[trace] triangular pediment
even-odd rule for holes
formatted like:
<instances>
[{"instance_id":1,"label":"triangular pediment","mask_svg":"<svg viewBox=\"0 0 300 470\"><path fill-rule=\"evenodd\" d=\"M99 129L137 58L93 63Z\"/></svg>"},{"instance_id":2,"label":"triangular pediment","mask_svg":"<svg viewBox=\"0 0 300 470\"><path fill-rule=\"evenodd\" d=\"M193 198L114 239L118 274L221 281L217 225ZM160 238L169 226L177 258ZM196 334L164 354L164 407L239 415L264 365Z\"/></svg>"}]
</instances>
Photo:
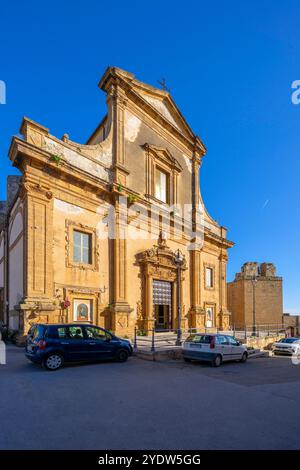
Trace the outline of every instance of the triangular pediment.
<instances>
[{"instance_id":1,"label":"triangular pediment","mask_svg":"<svg viewBox=\"0 0 300 470\"><path fill-rule=\"evenodd\" d=\"M108 67L99 84L101 88L107 91L113 79L117 79L119 84L124 83L126 90L130 90L131 97L136 96L142 108L147 111L147 107L152 113L156 114L158 118L161 118L163 125L166 123L170 124L174 130L179 132L189 140L195 142L202 154L205 154L205 147L197 136L193 132L178 108L169 92L152 86L137 80L134 75L121 69L114 67Z\"/></svg>"},{"instance_id":2,"label":"triangular pediment","mask_svg":"<svg viewBox=\"0 0 300 470\"><path fill-rule=\"evenodd\" d=\"M189 138L194 138L194 134L187 123L177 107L170 94L162 90L156 89L151 87L151 92L150 92L150 87L146 86L149 90L145 90L145 86L141 87L138 83L134 88L136 93L148 104L162 117L166 120L180 132Z\"/></svg>"},{"instance_id":3,"label":"triangular pediment","mask_svg":"<svg viewBox=\"0 0 300 470\"><path fill-rule=\"evenodd\" d=\"M139 93L142 97L144 99L152 106L164 117L178 129L181 130L180 122L178 120L170 108L167 97L160 97L145 93Z\"/></svg>"}]
</instances>

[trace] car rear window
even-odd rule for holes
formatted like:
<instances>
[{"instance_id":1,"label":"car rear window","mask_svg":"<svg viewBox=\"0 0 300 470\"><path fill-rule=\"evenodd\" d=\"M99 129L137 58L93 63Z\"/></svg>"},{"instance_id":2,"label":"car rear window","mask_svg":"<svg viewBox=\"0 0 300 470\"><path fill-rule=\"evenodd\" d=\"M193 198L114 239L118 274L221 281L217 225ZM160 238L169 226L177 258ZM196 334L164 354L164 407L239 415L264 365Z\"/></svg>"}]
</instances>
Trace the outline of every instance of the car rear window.
<instances>
[{"instance_id":1,"label":"car rear window","mask_svg":"<svg viewBox=\"0 0 300 470\"><path fill-rule=\"evenodd\" d=\"M36 325L32 325L34 326L31 326L28 332L28 336L32 336L36 328Z\"/></svg>"},{"instance_id":2,"label":"car rear window","mask_svg":"<svg viewBox=\"0 0 300 470\"><path fill-rule=\"evenodd\" d=\"M44 336L44 326L42 325L33 325L30 329L28 333L28 337L29 335L32 339L41 338Z\"/></svg>"},{"instance_id":3,"label":"car rear window","mask_svg":"<svg viewBox=\"0 0 300 470\"><path fill-rule=\"evenodd\" d=\"M210 340L211 336L209 335L191 335L185 340L188 342L198 343L205 344L210 344Z\"/></svg>"}]
</instances>

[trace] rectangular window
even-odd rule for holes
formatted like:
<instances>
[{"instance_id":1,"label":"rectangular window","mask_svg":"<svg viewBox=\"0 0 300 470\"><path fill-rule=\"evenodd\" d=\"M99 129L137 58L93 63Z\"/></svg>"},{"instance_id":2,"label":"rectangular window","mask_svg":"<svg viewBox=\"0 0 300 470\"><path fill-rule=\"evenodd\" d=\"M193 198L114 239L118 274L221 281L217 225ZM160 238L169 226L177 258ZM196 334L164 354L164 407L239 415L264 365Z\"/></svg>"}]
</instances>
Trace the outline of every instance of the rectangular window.
<instances>
[{"instance_id":1,"label":"rectangular window","mask_svg":"<svg viewBox=\"0 0 300 470\"><path fill-rule=\"evenodd\" d=\"M73 232L73 261L78 263L87 264L92 264L91 253L92 252L91 247L91 236L92 235L75 230Z\"/></svg>"},{"instance_id":2,"label":"rectangular window","mask_svg":"<svg viewBox=\"0 0 300 470\"><path fill-rule=\"evenodd\" d=\"M168 201L168 175L162 171L156 168L155 179L155 197L161 201L167 203Z\"/></svg>"},{"instance_id":3,"label":"rectangular window","mask_svg":"<svg viewBox=\"0 0 300 470\"><path fill-rule=\"evenodd\" d=\"M221 345L228 345L228 341L226 336L221 335L217 335L216 338L216 344Z\"/></svg>"},{"instance_id":4,"label":"rectangular window","mask_svg":"<svg viewBox=\"0 0 300 470\"><path fill-rule=\"evenodd\" d=\"M57 332L58 338L67 338L67 329L64 327L60 327L62 328L57 328Z\"/></svg>"},{"instance_id":5,"label":"rectangular window","mask_svg":"<svg viewBox=\"0 0 300 470\"><path fill-rule=\"evenodd\" d=\"M194 335L195 334L191 335L186 339L186 342L198 343L205 344L210 344L210 340L211 336L207 335L200 335L198 334Z\"/></svg>"},{"instance_id":6,"label":"rectangular window","mask_svg":"<svg viewBox=\"0 0 300 470\"><path fill-rule=\"evenodd\" d=\"M74 326L76 327L70 327L68 328L69 332L69 337L70 339L79 340L83 340L84 338L83 329L80 327Z\"/></svg>"},{"instance_id":7,"label":"rectangular window","mask_svg":"<svg viewBox=\"0 0 300 470\"><path fill-rule=\"evenodd\" d=\"M206 287L208 288L212 288L213 286L213 269L208 267L206 267Z\"/></svg>"},{"instance_id":8,"label":"rectangular window","mask_svg":"<svg viewBox=\"0 0 300 470\"><path fill-rule=\"evenodd\" d=\"M99 328L93 327L86 327L85 330L88 338L92 340L104 341L111 337L103 330Z\"/></svg>"}]
</instances>

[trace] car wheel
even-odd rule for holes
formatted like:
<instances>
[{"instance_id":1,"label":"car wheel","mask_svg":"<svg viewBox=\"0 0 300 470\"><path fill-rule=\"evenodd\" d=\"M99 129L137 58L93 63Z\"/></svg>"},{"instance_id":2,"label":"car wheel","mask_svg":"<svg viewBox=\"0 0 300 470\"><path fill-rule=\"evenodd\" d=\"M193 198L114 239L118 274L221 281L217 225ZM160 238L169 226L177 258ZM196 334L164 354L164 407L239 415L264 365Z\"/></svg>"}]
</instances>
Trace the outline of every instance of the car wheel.
<instances>
[{"instance_id":1,"label":"car wheel","mask_svg":"<svg viewBox=\"0 0 300 470\"><path fill-rule=\"evenodd\" d=\"M191 361L191 359L186 357L184 357L184 361L188 363L192 362Z\"/></svg>"},{"instance_id":2,"label":"car wheel","mask_svg":"<svg viewBox=\"0 0 300 470\"><path fill-rule=\"evenodd\" d=\"M115 360L118 362L126 362L128 358L129 355L127 351L128 350L122 349L118 351L115 357Z\"/></svg>"},{"instance_id":3,"label":"car wheel","mask_svg":"<svg viewBox=\"0 0 300 470\"><path fill-rule=\"evenodd\" d=\"M241 363L245 363L247 361L248 355L246 352L244 352L241 359L240 360Z\"/></svg>"},{"instance_id":4,"label":"car wheel","mask_svg":"<svg viewBox=\"0 0 300 470\"><path fill-rule=\"evenodd\" d=\"M57 353L52 353L54 354L49 354L43 363L46 369L49 370L53 371L58 369L63 366L64 360L63 356Z\"/></svg>"},{"instance_id":5,"label":"car wheel","mask_svg":"<svg viewBox=\"0 0 300 470\"><path fill-rule=\"evenodd\" d=\"M218 355L213 359L212 364L214 367L219 367L222 363L222 359L221 355Z\"/></svg>"}]
</instances>

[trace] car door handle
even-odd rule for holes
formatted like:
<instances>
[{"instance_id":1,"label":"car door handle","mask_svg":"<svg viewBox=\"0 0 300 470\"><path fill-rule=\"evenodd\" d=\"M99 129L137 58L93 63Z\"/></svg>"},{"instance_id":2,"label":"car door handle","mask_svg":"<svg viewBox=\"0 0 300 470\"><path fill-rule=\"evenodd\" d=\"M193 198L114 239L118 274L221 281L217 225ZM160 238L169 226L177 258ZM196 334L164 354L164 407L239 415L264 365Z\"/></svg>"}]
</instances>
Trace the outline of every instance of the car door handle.
<instances>
[{"instance_id":1,"label":"car door handle","mask_svg":"<svg viewBox=\"0 0 300 470\"><path fill-rule=\"evenodd\" d=\"M96 345L96 342L89 342L89 345Z\"/></svg>"},{"instance_id":2,"label":"car door handle","mask_svg":"<svg viewBox=\"0 0 300 470\"><path fill-rule=\"evenodd\" d=\"M70 343L65 342L61 342L61 345L68 345Z\"/></svg>"}]
</instances>

